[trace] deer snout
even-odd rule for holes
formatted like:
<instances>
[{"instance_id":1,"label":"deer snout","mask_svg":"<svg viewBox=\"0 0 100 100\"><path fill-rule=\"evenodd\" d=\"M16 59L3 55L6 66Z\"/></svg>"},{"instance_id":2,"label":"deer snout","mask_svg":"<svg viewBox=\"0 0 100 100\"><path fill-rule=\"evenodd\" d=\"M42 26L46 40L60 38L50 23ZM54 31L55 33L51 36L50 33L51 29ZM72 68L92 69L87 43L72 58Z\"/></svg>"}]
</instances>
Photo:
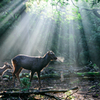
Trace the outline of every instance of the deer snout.
<instances>
[{"instance_id":1,"label":"deer snout","mask_svg":"<svg viewBox=\"0 0 100 100\"><path fill-rule=\"evenodd\" d=\"M52 57L51 55L51 60L57 60L57 57L55 56Z\"/></svg>"},{"instance_id":2,"label":"deer snout","mask_svg":"<svg viewBox=\"0 0 100 100\"><path fill-rule=\"evenodd\" d=\"M51 59L53 60L57 60L57 57L56 56Z\"/></svg>"},{"instance_id":3,"label":"deer snout","mask_svg":"<svg viewBox=\"0 0 100 100\"><path fill-rule=\"evenodd\" d=\"M53 59L57 60L57 57L56 57Z\"/></svg>"}]
</instances>

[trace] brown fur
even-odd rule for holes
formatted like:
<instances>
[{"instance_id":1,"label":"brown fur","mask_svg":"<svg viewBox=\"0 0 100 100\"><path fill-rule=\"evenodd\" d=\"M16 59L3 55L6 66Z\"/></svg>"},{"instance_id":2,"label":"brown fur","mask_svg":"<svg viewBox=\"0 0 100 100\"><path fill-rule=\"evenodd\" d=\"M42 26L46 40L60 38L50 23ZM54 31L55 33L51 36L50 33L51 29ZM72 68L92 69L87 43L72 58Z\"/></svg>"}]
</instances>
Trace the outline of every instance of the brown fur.
<instances>
[{"instance_id":1,"label":"brown fur","mask_svg":"<svg viewBox=\"0 0 100 100\"><path fill-rule=\"evenodd\" d=\"M11 60L13 67L14 71L13 72L13 76L17 75L16 76L18 79L20 83L19 74L23 68L29 70L31 70L31 74L30 83L35 72L37 72L39 81L40 88L41 87L40 80L40 73L42 69L48 65L50 61L54 60L58 59L57 58L53 52L51 51L47 52L43 57L25 56L27 55L18 55Z\"/></svg>"}]
</instances>

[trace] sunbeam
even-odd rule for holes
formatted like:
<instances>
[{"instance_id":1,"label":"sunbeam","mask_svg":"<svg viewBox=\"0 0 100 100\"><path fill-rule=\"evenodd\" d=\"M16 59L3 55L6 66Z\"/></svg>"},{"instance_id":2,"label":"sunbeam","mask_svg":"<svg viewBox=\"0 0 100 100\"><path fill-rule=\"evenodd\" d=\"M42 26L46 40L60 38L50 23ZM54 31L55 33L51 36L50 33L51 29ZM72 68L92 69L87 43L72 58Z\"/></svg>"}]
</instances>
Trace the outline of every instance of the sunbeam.
<instances>
[{"instance_id":1,"label":"sunbeam","mask_svg":"<svg viewBox=\"0 0 100 100\"><path fill-rule=\"evenodd\" d=\"M41 80L46 80L41 82L43 88L49 89L48 87L55 89L68 89L72 87L76 87L75 90L79 86L79 92L83 92L81 89L86 88L81 85L82 84L88 88L87 93L91 89L89 85L92 81L96 80L95 86L100 86L96 73L97 73L99 78L100 72L100 67L99 69L100 64L99 60L100 48L100 13L99 0L90 0L92 1L86 0L1 0L0 3L0 64L3 65L2 69L5 70L6 66L11 64L13 67L13 76L16 75L19 81L19 74L22 69L27 69L31 71L31 75L33 76L34 72L38 72L38 76L41 75ZM61 96L61 100L69 99L69 96L74 95L70 93L68 96L67 92ZM31 76L32 84L32 88L37 88L38 86L36 80L33 81ZM20 84L15 80L18 88L20 87ZM26 76L28 79L30 75L28 71ZM0 82L0 90L2 86L2 82ZM75 100L79 100L76 97L78 98L75 94ZM20 75L22 80L23 81L22 73ZM46 67L42 72L41 70L45 67ZM86 99L80 94L84 100ZM88 82L85 85L84 82ZM47 80L43 79L46 77ZM53 62L49 64L52 60ZM4 85L5 87L9 85ZM34 85L33 87L33 83L35 83ZM67 95L67 97L63 97ZM3 62L8 61L5 63ZM40 78L39 83L40 85ZM45 66L48 65L48 67ZM2 73L0 73L2 75L3 77ZM37 77L34 78L37 79ZM29 85L28 88L29 90ZM88 100L88 96L87 99Z\"/></svg>"},{"instance_id":2,"label":"sunbeam","mask_svg":"<svg viewBox=\"0 0 100 100\"><path fill-rule=\"evenodd\" d=\"M17 8L13 10L11 14L7 14L9 15L2 21L1 20L0 27L1 27L9 20L10 20L11 17L14 17L14 15L17 11L21 9L23 5L23 2L21 2L21 4L16 7ZM7 12L5 13L9 12L9 10L4 12ZM12 7L14 7L13 5Z\"/></svg>"}]
</instances>

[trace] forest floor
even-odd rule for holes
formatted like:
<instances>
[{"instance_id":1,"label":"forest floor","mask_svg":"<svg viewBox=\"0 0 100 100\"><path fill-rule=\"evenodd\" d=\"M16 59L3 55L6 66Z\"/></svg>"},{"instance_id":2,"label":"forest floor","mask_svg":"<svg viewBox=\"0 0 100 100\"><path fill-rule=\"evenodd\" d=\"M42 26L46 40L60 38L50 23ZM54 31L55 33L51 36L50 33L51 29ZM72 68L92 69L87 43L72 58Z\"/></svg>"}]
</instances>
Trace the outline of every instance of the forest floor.
<instances>
[{"instance_id":1,"label":"forest floor","mask_svg":"<svg viewBox=\"0 0 100 100\"><path fill-rule=\"evenodd\" d=\"M71 68L70 67L66 69L65 69L66 67L64 66L59 66L61 65L55 67L55 69L55 71L53 72L60 74L61 70L65 71L64 72L64 73L68 73L71 75L68 77L64 77L63 81L61 78L50 78L52 77L41 79L41 83L42 87L41 89L45 89L49 88L58 90L63 89L68 89L76 87L80 88L79 89L76 93L72 93L76 91L74 90L75 91L71 90L70 92L62 93L53 94L51 95L55 95L55 96L60 98L61 100L65 100L65 97L67 99L66 100L100 100L100 79L97 78L87 79L81 77L77 77L72 75L73 72ZM1 88L0 90L2 91L8 88L13 88L13 81L9 80L8 82L2 81L0 81L0 88ZM35 80L32 80L31 87L29 88L33 89L35 88L36 90L39 86L39 84L37 79L33 79ZM53 100L55 99L51 99L47 97L39 95L35 95L35 99L38 100ZM51 66L49 66L43 71L46 71L41 74L46 73L47 73L48 69L49 70L48 74L50 72L51 68ZM20 88L20 85L17 79L16 81L16 88ZM71 98L69 99L67 98L66 97L68 96ZM56 70L56 69L60 69L58 70ZM70 94L72 96L69 96Z\"/></svg>"}]
</instances>

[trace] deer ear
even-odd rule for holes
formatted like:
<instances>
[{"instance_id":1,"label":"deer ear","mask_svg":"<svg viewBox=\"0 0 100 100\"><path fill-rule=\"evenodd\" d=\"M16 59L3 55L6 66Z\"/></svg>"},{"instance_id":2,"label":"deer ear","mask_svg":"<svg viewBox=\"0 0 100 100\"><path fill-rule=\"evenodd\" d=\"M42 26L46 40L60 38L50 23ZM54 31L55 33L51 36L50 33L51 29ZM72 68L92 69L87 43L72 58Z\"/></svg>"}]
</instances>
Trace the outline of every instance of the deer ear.
<instances>
[{"instance_id":1,"label":"deer ear","mask_svg":"<svg viewBox=\"0 0 100 100\"><path fill-rule=\"evenodd\" d=\"M50 55L50 51L48 51L47 54Z\"/></svg>"},{"instance_id":2,"label":"deer ear","mask_svg":"<svg viewBox=\"0 0 100 100\"><path fill-rule=\"evenodd\" d=\"M49 51L47 53L50 57L50 51Z\"/></svg>"},{"instance_id":3,"label":"deer ear","mask_svg":"<svg viewBox=\"0 0 100 100\"><path fill-rule=\"evenodd\" d=\"M48 51L49 56L51 53L51 51Z\"/></svg>"},{"instance_id":4,"label":"deer ear","mask_svg":"<svg viewBox=\"0 0 100 100\"><path fill-rule=\"evenodd\" d=\"M4 62L4 65L7 65L7 62Z\"/></svg>"}]
</instances>

